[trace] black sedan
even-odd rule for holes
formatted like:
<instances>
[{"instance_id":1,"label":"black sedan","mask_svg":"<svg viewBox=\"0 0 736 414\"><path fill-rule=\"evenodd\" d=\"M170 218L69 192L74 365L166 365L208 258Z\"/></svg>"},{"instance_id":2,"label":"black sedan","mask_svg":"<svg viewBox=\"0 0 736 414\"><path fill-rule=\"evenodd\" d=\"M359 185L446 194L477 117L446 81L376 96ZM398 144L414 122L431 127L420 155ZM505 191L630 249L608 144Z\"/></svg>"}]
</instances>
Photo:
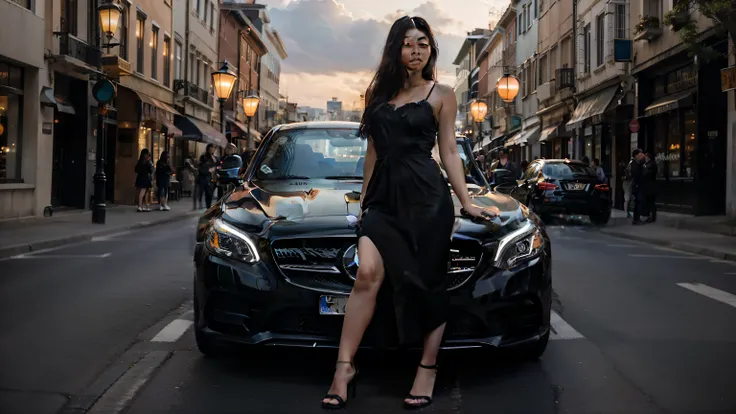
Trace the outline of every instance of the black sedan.
<instances>
[{"instance_id":1,"label":"black sedan","mask_svg":"<svg viewBox=\"0 0 736 414\"><path fill-rule=\"evenodd\" d=\"M205 355L217 355L222 341L236 344L317 347L337 347L345 308L359 264L355 233L362 180L362 165L367 143L358 137L358 123L339 122L310 122L277 126L268 133L236 186L200 218L196 236L194 284L195 334L198 347ZM513 349L525 357L538 358L545 350L550 333L551 279L551 246L542 223L528 209L508 196L492 192L474 162L468 140L457 139L470 191L476 205L497 208L500 214L491 221L464 218L456 198L456 222L447 277L452 279L451 313L442 348L492 347ZM363 340L363 347L389 349L399 345L389 287L384 286L379 294L377 310ZM238 168L239 157L233 157L234 164L222 168ZM221 180L233 180L223 173Z\"/></svg>"},{"instance_id":2,"label":"black sedan","mask_svg":"<svg viewBox=\"0 0 736 414\"><path fill-rule=\"evenodd\" d=\"M608 185L600 181L594 170L589 166L580 161L564 159L552 159L548 160L540 159L531 163L520 180L510 180L495 187L495 190L510 195L525 205L546 221L546 217L553 214L588 215L593 224L605 224L610 220L612 205L611 192Z\"/></svg>"}]
</instances>

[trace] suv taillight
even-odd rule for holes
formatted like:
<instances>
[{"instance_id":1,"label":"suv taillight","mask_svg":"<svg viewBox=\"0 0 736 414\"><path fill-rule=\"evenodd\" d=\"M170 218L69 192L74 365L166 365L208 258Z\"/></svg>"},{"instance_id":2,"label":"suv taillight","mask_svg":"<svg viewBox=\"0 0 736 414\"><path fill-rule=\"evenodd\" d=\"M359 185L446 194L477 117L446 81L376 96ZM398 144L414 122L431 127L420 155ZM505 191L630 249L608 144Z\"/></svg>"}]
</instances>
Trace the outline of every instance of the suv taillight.
<instances>
[{"instance_id":1,"label":"suv taillight","mask_svg":"<svg viewBox=\"0 0 736 414\"><path fill-rule=\"evenodd\" d=\"M607 192L610 191L610 187L606 184L598 184L594 186L595 190Z\"/></svg>"},{"instance_id":2,"label":"suv taillight","mask_svg":"<svg viewBox=\"0 0 736 414\"><path fill-rule=\"evenodd\" d=\"M543 191L551 190L555 190L559 187L557 185L552 183L546 182L539 182L538 184L538 188Z\"/></svg>"}]
</instances>

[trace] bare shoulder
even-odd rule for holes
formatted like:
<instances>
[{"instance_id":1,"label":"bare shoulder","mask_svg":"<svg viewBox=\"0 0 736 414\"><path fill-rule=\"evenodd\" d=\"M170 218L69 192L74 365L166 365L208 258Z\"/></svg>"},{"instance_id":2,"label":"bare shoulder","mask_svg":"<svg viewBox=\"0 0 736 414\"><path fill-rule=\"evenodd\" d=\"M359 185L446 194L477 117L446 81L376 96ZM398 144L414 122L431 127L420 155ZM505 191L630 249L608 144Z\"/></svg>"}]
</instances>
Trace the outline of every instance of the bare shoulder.
<instances>
[{"instance_id":1,"label":"bare shoulder","mask_svg":"<svg viewBox=\"0 0 736 414\"><path fill-rule=\"evenodd\" d=\"M454 88L446 84L438 83L435 86L435 90L440 96L440 97L444 99L449 96L452 96L454 100L455 93Z\"/></svg>"}]
</instances>

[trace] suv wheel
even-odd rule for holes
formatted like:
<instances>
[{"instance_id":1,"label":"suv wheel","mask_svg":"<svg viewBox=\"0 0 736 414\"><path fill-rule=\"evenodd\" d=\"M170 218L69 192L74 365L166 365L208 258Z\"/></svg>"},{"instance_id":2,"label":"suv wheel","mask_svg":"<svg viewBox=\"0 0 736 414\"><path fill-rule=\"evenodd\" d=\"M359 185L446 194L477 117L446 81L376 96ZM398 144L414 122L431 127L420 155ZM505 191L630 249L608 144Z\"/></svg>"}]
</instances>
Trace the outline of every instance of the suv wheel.
<instances>
[{"instance_id":1,"label":"suv wheel","mask_svg":"<svg viewBox=\"0 0 736 414\"><path fill-rule=\"evenodd\" d=\"M194 328L195 340L199 351L207 357L217 357L223 354L215 339L205 334L198 326L200 312L198 299L195 292L194 299Z\"/></svg>"}]
</instances>

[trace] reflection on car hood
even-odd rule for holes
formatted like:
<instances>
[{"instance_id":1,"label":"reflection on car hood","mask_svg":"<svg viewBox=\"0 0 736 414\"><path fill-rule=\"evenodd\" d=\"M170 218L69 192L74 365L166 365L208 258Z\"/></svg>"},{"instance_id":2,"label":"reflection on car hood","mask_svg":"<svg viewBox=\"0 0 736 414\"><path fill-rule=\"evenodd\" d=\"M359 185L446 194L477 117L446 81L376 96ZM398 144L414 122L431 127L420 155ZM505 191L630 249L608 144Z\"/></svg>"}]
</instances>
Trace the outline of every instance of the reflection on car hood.
<instances>
[{"instance_id":1,"label":"reflection on car hood","mask_svg":"<svg viewBox=\"0 0 736 414\"><path fill-rule=\"evenodd\" d=\"M223 204L223 218L252 232L258 233L277 224L286 225L296 231L295 225L302 223L328 230L331 225L336 230L350 228L346 215L359 215L359 194L362 188L362 182L358 180L295 180L265 182L261 181L256 184L245 185L237 189L227 197ZM501 227L514 227L525 218L520 204L511 197L471 184L469 189L474 204L480 207L496 207L500 213L499 217L490 222L475 223L469 220L460 218L461 204L454 194L455 213L458 218L458 233L487 233Z\"/></svg>"}]
</instances>

